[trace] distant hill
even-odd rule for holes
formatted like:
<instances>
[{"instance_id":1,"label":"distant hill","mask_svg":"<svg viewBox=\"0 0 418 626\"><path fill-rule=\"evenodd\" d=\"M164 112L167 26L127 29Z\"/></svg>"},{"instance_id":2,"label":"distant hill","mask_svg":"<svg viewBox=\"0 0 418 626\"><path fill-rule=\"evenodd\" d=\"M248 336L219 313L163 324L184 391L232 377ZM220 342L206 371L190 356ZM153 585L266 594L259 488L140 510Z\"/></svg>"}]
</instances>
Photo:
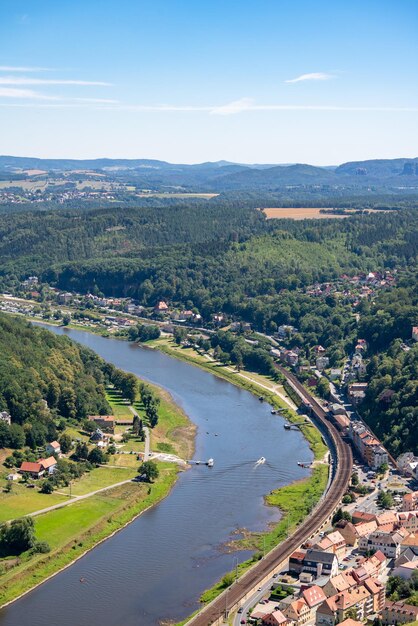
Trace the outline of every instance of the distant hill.
<instances>
[{"instance_id":1,"label":"distant hill","mask_svg":"<svg viewBox=\"0 0 418 626\"><path fill-rule=\"evenodd\" d=\"M350 162L341 165L334 171L338 175L364 176L382 179L387 178L396 177L402 175L418 175L418 158L413 159L399 158L400 159L370 160L366 161Z\"/></svg>"},{"instance_id":2,"label":"distant hill","mask_svg":"<svg viewBox=\"0 0 418 626\"><path fill-rule=\"evenodd\" d=\"M175 190L209 192L246 191L281 191L296 187L307 189L336 189L347 192L370 187L394 190L408 188L416 188L418 184L418 158L412 159L401 158L395 159L349 162L336 167L332 166L320 167L304 164L269 165L265 164L242 164L223 161L194 164L174 164L164 161L148 159L44 159L25 157L0 156L0 177L4 179L16 180L17 175L25 179L27 170L40 170L48 173L43 177L56 176L61 172L67 176L75 176L79 169L104 175L110 180L133 184L137 187L165 191Z\"/></svg>"}]
</instances>

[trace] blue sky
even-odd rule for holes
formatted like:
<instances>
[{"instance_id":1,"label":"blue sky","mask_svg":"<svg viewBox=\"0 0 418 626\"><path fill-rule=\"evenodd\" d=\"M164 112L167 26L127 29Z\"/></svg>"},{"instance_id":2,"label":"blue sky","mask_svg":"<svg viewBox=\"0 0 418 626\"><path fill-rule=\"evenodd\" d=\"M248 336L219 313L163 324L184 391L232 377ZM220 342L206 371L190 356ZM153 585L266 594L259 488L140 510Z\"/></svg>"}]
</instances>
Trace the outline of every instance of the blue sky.
<instances>
[{"instance_id":1,"label":"blue sky","mask_svg":"<svg viewBox=\"0 0 418 626\"><path fill-rule=\"evenodd\" d=\"M418 1L412 0L74 0L0 0L0 154L82 158L96 157L153 158L189 163L222 159L241 162L337 164L348 160L418 156Z\"/></svg>"}]
</instances>

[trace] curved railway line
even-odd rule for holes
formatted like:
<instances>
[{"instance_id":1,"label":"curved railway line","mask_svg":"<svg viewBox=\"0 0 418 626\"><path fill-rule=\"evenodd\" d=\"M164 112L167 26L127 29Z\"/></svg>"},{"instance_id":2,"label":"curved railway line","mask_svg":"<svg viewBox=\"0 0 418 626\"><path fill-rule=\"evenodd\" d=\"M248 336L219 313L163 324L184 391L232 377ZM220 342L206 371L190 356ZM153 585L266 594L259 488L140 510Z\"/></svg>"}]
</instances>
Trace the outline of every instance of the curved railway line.
<instances>
[{"instance_id":1,"label":"curved railway line","mask_svg":"<svg viewBox=\"0 0 418 626\"><path fill-rule=\"evenodd\" d=\"M319 529L333 513L345 492L349 483L352 471L352 455L350 446L344 441L336 427L327 419L326 414L321 406L305 389L296 377L281 366L276 364L277 368L295 390L303 401L311 407L312 415L320 429L326 433L334 462L333 467L333 478L327 491L314 511L297 529L293 534L272 550L261 560L243 575L243 576L187 622L187 626L207 626L218 621L254 589L288 558L290 554Z\"/></svg>"}]
</instances>

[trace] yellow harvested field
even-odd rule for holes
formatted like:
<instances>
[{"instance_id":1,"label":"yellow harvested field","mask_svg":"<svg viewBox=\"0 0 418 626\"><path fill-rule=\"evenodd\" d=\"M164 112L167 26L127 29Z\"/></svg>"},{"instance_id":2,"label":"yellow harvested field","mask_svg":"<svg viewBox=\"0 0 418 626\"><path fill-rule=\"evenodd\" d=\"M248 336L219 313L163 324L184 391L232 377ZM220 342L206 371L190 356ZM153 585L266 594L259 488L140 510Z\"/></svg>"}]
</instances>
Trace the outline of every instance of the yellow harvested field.
<instances>
[{"instance_id":1,"label":"yellow harvested field","mask_svg":"<svg viewBox=\"0 0 418 626\"><path fill-rule=\"evenodd\" d=\"M296 207L285 208L264 208L263 211L266 215L268 219L281 219L288 218L296 220L308 219L341 218L349 217L348 215L321 213L321 208L308 207L304 208Z\"/></svg>"}]
</instances>

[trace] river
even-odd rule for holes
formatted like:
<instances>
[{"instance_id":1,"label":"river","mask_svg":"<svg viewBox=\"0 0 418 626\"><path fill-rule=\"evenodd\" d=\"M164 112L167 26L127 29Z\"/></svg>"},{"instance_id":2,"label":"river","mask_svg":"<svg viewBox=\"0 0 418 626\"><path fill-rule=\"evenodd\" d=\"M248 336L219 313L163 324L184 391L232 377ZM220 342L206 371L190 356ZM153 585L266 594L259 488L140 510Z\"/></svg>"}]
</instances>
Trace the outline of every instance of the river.
<instances>
[{"instance_id":1,"label":"river","mask_svg":"<svg viewBox=\"0 0 418 626\"><path fill-rule=\"evenodd\" d=\"M63 626L155 626L162 619L182 620L197 608L200 594L237 563L248 558L249 552L227 554L220 548L239 529L260 530L280 518L277 509L266 506L262 497L273 489L307 476L310 471L297 466L297 459L312 460L312 454L300 432L284 430L282 417L270 414L270 407L247 392L198 368L158 352L115 339L107 339L87 332L50 327L53 332L66 335L89 347L116 366L166 388L197 426L195 459L215 458L215 467L197 466L182 473L169 496L110 539L98 546L77 562L16 602L0 611L0 626L44 626L48 624ZM256 467L255 461L263 455L268 461ZM87 579L80 585L80 577Z\"/></svg>"}]
</instances>

